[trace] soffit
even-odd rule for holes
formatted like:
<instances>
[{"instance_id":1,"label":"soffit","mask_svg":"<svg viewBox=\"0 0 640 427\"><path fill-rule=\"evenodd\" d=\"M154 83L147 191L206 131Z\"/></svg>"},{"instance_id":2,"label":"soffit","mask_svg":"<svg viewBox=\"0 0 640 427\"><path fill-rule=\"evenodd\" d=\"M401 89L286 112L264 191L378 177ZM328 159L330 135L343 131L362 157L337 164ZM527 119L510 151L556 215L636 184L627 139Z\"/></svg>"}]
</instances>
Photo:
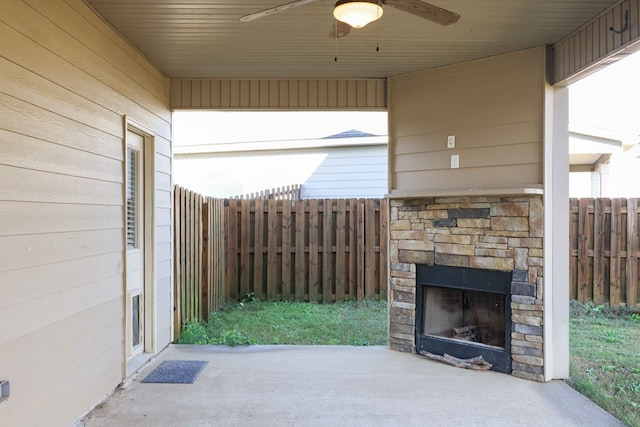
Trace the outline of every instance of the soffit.
<instances>
[{"instance_id":1,"label":"soffit","mask_svg":"<svg viewBox=\"0 0 640 427\"><path fill-rule=\"evenodd\" d=\"M433 0L433 4L459 13L462 17L457 24L444 27L389 7L384 7L384 15L379 21L338 40L338 62L334 61L336 41L328 36L333 21L332 10L334 1L322 0L250 22L239 22L241 16L284 3L289 0L85 0L89 4L171 78L381 78L446 65L557 42L616 2L612 0L488 0Z\"/></svg>"}]
</instances>

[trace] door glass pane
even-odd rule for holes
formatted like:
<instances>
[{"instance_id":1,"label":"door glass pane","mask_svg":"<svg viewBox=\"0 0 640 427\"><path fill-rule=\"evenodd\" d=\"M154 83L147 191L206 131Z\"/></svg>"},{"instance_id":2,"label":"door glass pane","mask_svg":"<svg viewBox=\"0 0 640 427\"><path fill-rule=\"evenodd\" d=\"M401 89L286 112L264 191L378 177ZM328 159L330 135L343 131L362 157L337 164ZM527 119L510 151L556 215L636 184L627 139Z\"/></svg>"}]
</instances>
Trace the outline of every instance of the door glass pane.
<instances>
[{"instance_id":1,"label":"door glass pane","mask_svg":"<svg viewBox=\"0 0 640 427\"><path fill-rule=\"evenodd\" d=\"M135 347L141 343L140 324L141 317L140 314L140 295L132 296L132 314L132 347Z\"/></svg>"},{"instance_id":2,"label":"door glass pane","mask_svg":"<svg viewBox=\"0 0 640 427\"><path fill-rule=\"evenodd\" d=\"M127 247L129 249L139 248L139 228L138 224L139 208L140 203L139 198L139 157L140 153L138 151L128 147L127 152L126 181L126 215L127 227L126 231Z\"/></svg>"}]
</instances>

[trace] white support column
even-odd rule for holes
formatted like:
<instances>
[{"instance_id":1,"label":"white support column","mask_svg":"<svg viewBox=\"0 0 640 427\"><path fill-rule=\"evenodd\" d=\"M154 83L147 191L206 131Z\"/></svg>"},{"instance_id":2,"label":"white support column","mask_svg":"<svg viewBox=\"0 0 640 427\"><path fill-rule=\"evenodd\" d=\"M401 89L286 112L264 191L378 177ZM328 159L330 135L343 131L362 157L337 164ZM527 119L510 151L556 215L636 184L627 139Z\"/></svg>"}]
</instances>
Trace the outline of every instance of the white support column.
<instances>
[{"instance_id":1,"label":"white support column","mask_svg":"<svg viewBox=\"0 0 640 427\"><path fill-rule=\"evenodd\" d=\"M598 197L611 197L612 191L611 193L610 188L616 188L611 185L610 173L611 169L609 164L603 164L598 168L598 172L600 180L600 185L599 187L600 193Z\"/></svg>"},{"instance_id":2,"label":"white support column","mask_svg":"<svg viewBox=\"0 0 640 427\"><path fill-rule=\"evenodd\" d=\"M591 191L590 193L592 198L599 198L601 195L601 187L600 172L598 171L593 171L595 172L591 172Z\"/></svg>"},{"instance_id":3,"label":"white support column","mask_svg":"<svg viewBox=\"0 0 640 427\"><path fill-rule=\"evenodd\" d=\"M544 336L545 380L567 378L569 374L569 205L568 104L568 88L547 86L545 90L544 185L545 230L544 235Z\"/></svg>"}]
</instances>

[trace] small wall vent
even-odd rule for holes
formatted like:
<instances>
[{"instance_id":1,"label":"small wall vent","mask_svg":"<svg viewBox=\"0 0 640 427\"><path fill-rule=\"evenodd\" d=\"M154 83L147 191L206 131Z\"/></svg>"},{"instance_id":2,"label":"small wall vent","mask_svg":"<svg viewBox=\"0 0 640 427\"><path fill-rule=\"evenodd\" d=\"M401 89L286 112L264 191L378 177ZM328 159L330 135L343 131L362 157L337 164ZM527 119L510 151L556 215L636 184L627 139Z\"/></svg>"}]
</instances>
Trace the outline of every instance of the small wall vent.
<instances>
[{"instance_id":1,"label":"small wall vent","mask_svg":"<svg viewBox=\"0 0 640 427\"><path fill-rule=\"evenodd\" d=\"M0 380L0 403L8 399L10 395L10 384L8 380Z\"/></svg>"}]
</instances>

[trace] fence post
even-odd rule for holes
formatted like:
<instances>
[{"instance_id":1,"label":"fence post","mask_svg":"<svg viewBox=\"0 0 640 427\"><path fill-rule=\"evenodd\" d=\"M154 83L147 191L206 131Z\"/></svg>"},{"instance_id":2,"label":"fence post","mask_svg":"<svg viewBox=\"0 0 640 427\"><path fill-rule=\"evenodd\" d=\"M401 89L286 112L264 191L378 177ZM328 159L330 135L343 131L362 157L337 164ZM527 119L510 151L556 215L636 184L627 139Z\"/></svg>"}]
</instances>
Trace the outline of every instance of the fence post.
<instances>
[{"instance_id":1,"label":"fence post","mask_svg":"<svg viewBox=\"0 0 640 427\"><path fill-rule=\"evenodd\" d=\"M307 222L305 219L305 202L301 200L295 200L295 275L294 279L295 285L295 299L301 301L304 299L307 274L306 273L308 264L305 261L305 236L308 229Z\"/></svg>"},{"instance_id":2,"label":"fence post","mask_svg":"<svg viewBox=\"0 0 640 427\"><path fill-rule=\"evenodd\" d=\"M209 292L211 281L210 270L211 272L210 259L210 231L209 226L210 204L206 201L202 204L201 217L201 222L202 226L201 230L202 234L202 253L201 258L202 282L200 303L201 307L201 317L204 321L208 321L209 313Z\"/></svg>"},{"instance_id":3,"label":"fence post","mask_svg":"<svg viewBox=\"0 0 640 427\"><path fill-rule=\"evenodd\" d=\"M281 266L282 272L281 276L282 290L282 297L285 301L291 299L292 292L291 273L291 267L292 263L291 258L292 228L292 202L286 197L281 199L282 213L282 239L282 261Z\"/></svg>"},{"instance_id":4,"label":"fence post","mask_svg":"<svg viewBox=\"0 0 640 427\"><path fill-rule=\"evenodd\" d=\"M199 194L196 194L195 201L196 206L195 210L194 225L196 230L194 235L195 239L194 259L195 263L194 277L196 282L196 285L193 291L194 297L194 309L193 314L196 320L202 320L201 313L202 304L201 299L203 283L202 282L202 251L203 247L202 232L202 216L203 196Z\"/></svg>"},{"instance_id":5,"label":"fence post","mask_svg":"<svg viewBox=\"0 0 640 427\"><path fill-rule=\"evenodd\" d=\"M214 252L213 256L215 268L215 274L214 278L215 290L213 297L214 308L217 309L221 307L225 300L226 284L225 243L224 221L225 209L225 200L219 199L215 201L215 215L213 219L213 235L215 239L213 248Z\"/></svg>"},{"instance_id":6,"label":"fence post","mask_svg":"<svg viewBox=\"0 0 640 427\"><path fill-rule=\"evenodd\" d=\"M590 199L585 198L580 200L579 204L578 223L578 273L577 294L579 300L584 301L587 299L588 281L588 274L589 260L587 254L587 242L588 208Z\"/></svg>"},{"instance_id":7,"label":"fence post","mask_svg":"<svg viewBox=\"0 0 640 427\"><path fill-rule=\"evenodd\" d=\"M229 298L238 298L238 253L237 212L237 200L229 200L229 204L226 217L227 221L225 225L227 236L227 252L228 256L227 265L227 274L228 278L227 283L228 294Z\"/></svg>"},{"instance_id":8,"label":"fence post","mask_svg":"<svg viewBox=\"0 0 640 427\"><path fill-rule=\"evenodd\" d=\"M274 300L279 291L280 286L277 282L278 272L277 273L278 264L277 247L278 221L277 217L278 205L278 201L274 198L270 198L268 202L268 215L267 222L268 226L267 247L267 300Z\"/></svg>"},{"instance_id":9,"label":"fence post","mask_svg":"<svg viewBox=\"0 0 640 427\"><path fill-rule=\"evenodd\" d=\"M343 301L345 296L346 272L347 259L346 244L347 231L346 226L346 220L347 208L346 199L338 199L336 209L336 222L335 226L336 230L336 255L335 278L335 301Z\"/></svg>"},{"instance_id":10,"label":"fence post","mask_svg":"<svg viewBox=\"0 0 640 427\"><path fill-rule=\"evenodd\" d=\"M621 268L621 256L620 252L621 246L621 199L612 199L611 208L611 248L610 271L610 296L609 300L611 306L617 306L620 302L620 292L621 282L620 278Z\"/></svg>"},{"instance_id":11,"label":"fence post","mask_svg":"<svg viewBox=\"0 0 640 427\"><path fill-rule=\"evenodd\" d=\"M348 199L348 206L349 213L348 222L348 230L349 254L348 269L349 273L348 278L348 292L350 299L357 299L357 290L356 292L357 285L358 271L357 267L358 263L357 255L357 199Z\"/></svg>"},{"instance_id":12,"label":"fence post","mask_svg":"<svg viewBox=\"0 0 640 427\"><path fill-rule=\"evenodd\" d=\"M365 199L365 237L364 241L365 247L365 289L364 298L372 298L374 297L379 286L379 278L375 276L377 271L376 260L376 254L375 250L377 233L376 224L375 200L371 199Z\"/></svg>"},{"instance_id":13,"label":"fence post","mask_svg":"<svg viewBox=\"0 0 640 427\"><path fill-rule=\"evenodd\" d=\"M240 279L240 297L243 297L251 292L250 282L251 280L251 273L249 269L250 261L250 227L251 223L250 208L251 199L243 199L241 205L241 218L240 222L241 226L240 231Z\"/></svg>"},{"instance_id":14,"label":"fence post","mask_svg":"<svg viewBox=\"0 0 640 427\"><path fill-rule=\"evenodd\" d=\"M309 202L309 259L308 263L309 273L309 287L308 297L310 301L317 301L318 295L319 279L318 248L319 216L317 199L311 199Z\"/></svg>"},{"instance_id":15,"label":"fence post","mask_svg":"<svg viewBox=\"0 0 640 427\"><path fill-rule=\"evenodd\" d=\"M388 250L388 199L384 198L380 200L379 221L380 226L379 237L380 240L379 245L380 249L379 258L379 298L386 300L388 295L388 283L387 270L388 260L387 256Z\"/></svg>"},{"instance_id":16,"label":"fence post","mask_svg":"<svg viewBox=\"0 0 640 427\"><path fill-rule=\"evenodd\" d=\"M181 312L181 294L182 272L181 264L182 256L182 249L181 230L182 222L181 220L183 212L181 208L181 199L183 191L179 186L175 185L174 188L174 247L174 284L173 288L174 294L173 306L174 314L174 341L180 340L182 323Z\"/></svg>"},{"instance_id":17,"label":"fence post","mask_svg":"<svg viewBox=\"0 0 640 427\"><path fill-rule=\"evenodd\" d=\"M637 198L632 198L627 200L627 244L626 275L627 282L626 291L626 300L627 306L633 306L637 304L638 270L638 261L637 257L638 245Z\"/></svg>"},{"instance_id":18,"label":"fence post","mask_svg":"<svg viewBox=\"0 0 640 427\"><path fill-rule=\"evenodd\" d=\"M569 244L570 254L569 271L570 269L569 278L569 297L574 300L577 299L577 246L578 236L577 213L579 200L575 197L570 199L569 219L570 223L569 232L569 237L570 242Z\"/></svg>"},{"instance_id":19,"label":"fence post","mask_svg":"<svg viewBox=\"0 0 640 427\"><path fill-rule=\"evenodd\" d=\"M322 277L322 300L324 303L328 303L332 301L332 286L333 282L332 273L332 251L333 241L332 237L333 231L333 220L332 209L333 201L330 199L323 199L323 213L322 242L323 246Z\"/></svg>"},{"instance_id":20,"label":"fence post","mask_svg":"<svg viewBox=\"0 0 640 427\"><path fill-rule=\"evenodd\" d=\"M357 301L363 301L365 293L365 204L363 199L359 199L357 205L357 215L356 219L357 225L357 269L356 292Z\"/></svg>"},{"instance_id":21,"label":"fence post","mask_svg":"<svg viewBox=\"0 0 640 427\"><path fill-rule=\"evenodd\" d=\"M253 288L254 296L259 300L263 298L264 273L264 223L264 200L262 199L255 200L254 215L254 227L255 231L254 236L254 256L253 279Z\"/></svg>"},{"instance_id":22,"label":"fence post","mask_svg":"<svg viewBox=\"0 0 640 427\"><path fill-rule=\"evenodd\" d=\"M593 302L596 304L602 304L604 299L604 289L605 279L604 275L605 269L605 265L604 261L605 255L604 251L605 245L605 232L604 209L603 198L596 198L594 205L594 247L593 251L594 255L593 268Z\"/></svg>"}]
</instances>

